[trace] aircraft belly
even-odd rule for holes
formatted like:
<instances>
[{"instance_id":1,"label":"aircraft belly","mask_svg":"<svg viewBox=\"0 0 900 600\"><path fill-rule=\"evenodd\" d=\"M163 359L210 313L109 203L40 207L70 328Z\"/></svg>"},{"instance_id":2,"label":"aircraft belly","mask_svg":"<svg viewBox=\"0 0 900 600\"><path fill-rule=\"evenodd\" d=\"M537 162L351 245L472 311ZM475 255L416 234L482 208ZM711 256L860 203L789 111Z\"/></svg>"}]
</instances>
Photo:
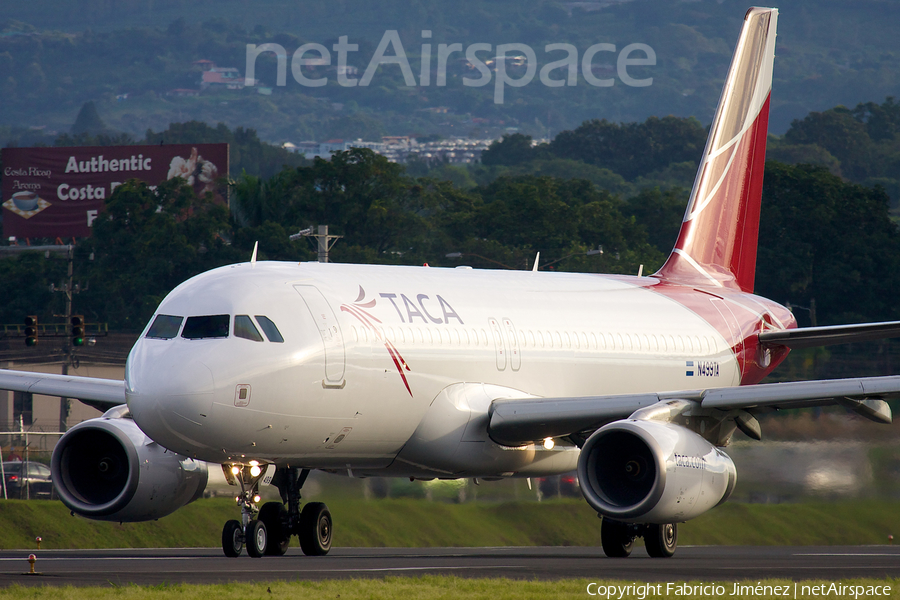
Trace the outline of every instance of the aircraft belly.
<instances>
[{"instance_id":1,"label":"aircraft belly","mask_svg":"<svg viewBox=\"0 0 900 600\"><path fill-rule=\"evenodd\" d=\"M217 442L220 447L212 448L205 444L213 457L204 454L201 458L218 462L246 457L282 462L290 460L311 468L344 467L350 464L376 467L388 464L401 446L397 442L369 437L364 427L351 419L301 416L274 413L213 403L211 421L217 425L215 430L209 429L204 437Z\"/></svg>"}]
</instances>

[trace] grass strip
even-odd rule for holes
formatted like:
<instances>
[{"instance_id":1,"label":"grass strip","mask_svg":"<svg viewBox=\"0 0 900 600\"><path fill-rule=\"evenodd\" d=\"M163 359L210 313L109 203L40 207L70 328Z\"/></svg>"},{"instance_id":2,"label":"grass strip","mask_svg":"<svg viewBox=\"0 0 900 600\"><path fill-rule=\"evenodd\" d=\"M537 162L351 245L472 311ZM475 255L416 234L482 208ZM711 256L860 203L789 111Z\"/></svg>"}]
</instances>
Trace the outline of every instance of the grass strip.
<instances>
[{"instance_id":1,"label":"grass strip","mask_svg":"<svg viewBox=\"0 0 900 600\"><path fill-rule=\"evenodd\" d=\"M328 503L335 522L334 545L341 547L449 547L506 546L599 546L600 520L585 502L576 499L541 502L473 503L457 504L408 499L366 500L329 499ZM891 501L860 500L843 502L769 505L755 504L727 504L679 526L679 543L685 545L867 545L888 543L888 535L900 535L900 515ZM61 503L54 501L5 501L0 516L0 548L34 549L36 536L43 537L42 549L138 548L159 547L218 547L224 522L239 517L234 502L224 497L200 500L159 521L144 523L105 523L72 516Z\"/></svg>"},{"instance_id":2,"label":"grass strip","mask_svg":"<svg viewBox=\"0 0 900 600\"><path fill-rule=\"evenodd\" d=\"M58 600L137 600L167 598L183 600L242 600L267 598L363 600L392 600L398 598L414 598L418 600L448 600L462 598L498 600L552 600L578 597L591 598L599 591L605 592L601 597L628 600L643 600L660 598L701 599L725 597L739 599L765 600L785 597L781 592L786 589L790 598L815 599L826 597L836 598L900 598L900 579L855 579L835 581L809 580L794 582L787 579L719 582L725 593L710 594L710 582L671 582L673 586L680 586L680 591L664 582L647 584L631 581L595 581L576 579L545 581L513 580L504 578L472 579L453 576L386 577L385 578L257 583L232 583L206 586L185 584L152 586L66 587L59 588L12 586L0 590L0 599L26 600L32 598L44 600L50 592ZM845 587L840 594L827 593L832 584ZM876 595L866 592L878 588L878 592L883 592L889 587L888 595ZM615 595L609 596L609 586L615 586Z\"/></svg>"}]
</instances>

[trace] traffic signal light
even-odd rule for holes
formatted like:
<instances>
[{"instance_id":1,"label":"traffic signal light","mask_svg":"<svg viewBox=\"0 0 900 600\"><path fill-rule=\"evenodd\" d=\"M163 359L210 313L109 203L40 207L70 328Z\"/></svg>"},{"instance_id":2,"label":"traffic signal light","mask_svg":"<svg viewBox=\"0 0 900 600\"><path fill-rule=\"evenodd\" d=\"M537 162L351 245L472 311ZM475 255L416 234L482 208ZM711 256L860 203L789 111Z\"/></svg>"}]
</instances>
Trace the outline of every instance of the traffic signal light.
<instances>
[{"instance_id":1,"label":"traffic signal light","mask_svg":"<svg viewBox=\"0 0 900 600\"><path fill-rule=\"evenodd\" d=\"M38 322L36 316L27 316L24 321L25 329L25 345L31 347L37 345L38 341Z\"/></svg>"},{"instance_id":2,"label":"traffic signal light","mask_svg":"<svg viewBox=\"0 0 900 600\"><path fill-rule=\"evenodd\" d=\"M72 346L84 346L84 335L85 331L84 324L84 317L81 315L75 315L71 317L71 328Z\"/></svg>"}]
</instances>

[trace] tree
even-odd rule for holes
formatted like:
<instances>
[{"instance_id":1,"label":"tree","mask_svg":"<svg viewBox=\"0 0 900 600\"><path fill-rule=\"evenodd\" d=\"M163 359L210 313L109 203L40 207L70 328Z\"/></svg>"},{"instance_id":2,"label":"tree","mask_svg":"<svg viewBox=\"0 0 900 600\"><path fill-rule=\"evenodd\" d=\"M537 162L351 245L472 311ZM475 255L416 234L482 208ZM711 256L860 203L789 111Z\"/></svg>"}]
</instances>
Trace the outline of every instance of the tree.
<instances>
[{"instance_id":1,"label":"tree","mask_svg":"<svg viewBox=\"0 0 900 600\"><path fill-rule=\"evenodd\" d=\"M289 208L288 201L290 194L291 176L293 171L286 169L267 179L257 176L249 175L245 170L238 180L230 182L232 211L239 225L243 227L257 227L268 221L282 222Z\"/></svg>"},{"instance_id":2,"label":"tree","mask_svg":"<svg viewBox=\"0 0 900 600\"><path fill-rule=\"evenodd\" d=\"M766 153L766 159L788 164L810 164L825 167L833 174L838 176L842 175L840 162L824 148L816 144L787 144L771 136Z\"/></svg>"},{"instance_id":3,"label":"tree","mask_svg":"<svg viewBox=\"0 0 900 600\"><path fill-rule=\"evenodd\" d=\"M574 130L561 132L551 143L549 150L558 157L584 161L590 164L610 169L630 181L639 176L663 169L671 163L699 160L706 141L706 131L696 119L668 116L663 118L651 117L642 123L612 123L604 119L587 121Z\"/></svg>"},{"instance_id":4,"label":"tree","mask_svg":"<svg viewBox=\"0 0 900 600\"><path fill-rule=\"evenodd\" d=\"M328 224L333 232L344 235L349 245L369 246L377 253L407 247L407 241L425 227L420 212L424 207L421 202L424 198L404 175L402 166L365 148L352 148L346 151L333 153L331 160L316 158L312 166L295 168L284 185L290 188L285 221L295 225Z\"/></svg>"},{"instance_id":5,"label":"tree","mask_svg":"<svg viewBox=\"0 0 900 600\"><path fill-rule=\"evenodd\" d=\"M558 269L636 273L639 264L661 264L662 255L647 244L645 231L634 218L623 215L623 202L616 197L584 180L562 180L550 177L520 176L516 177L502 177L487 185L472 191L480 196L467 214L461 215L459 221L466 223L467 239L459 240L464 251L474 252L504 262L495 256L504 253L508 266L516 266L534 258L535 251L541 251L544 262L570 256L554 265ZM494 246L491 255L471 248L487 244L479 240L489 240ZM603 246L604 254L585 259L586 250Z\"/></svg>"},{"instance_id":6,"label":"tree","mask_svg":"<svg viewBox=\"0 0 900 600\"><path fill-rule=\"evenodd\" d=\"M40 323L52 322L53 313L65 312L62 300L62 294L53 294L49 289L50 283L63 284L66 273L66 261L55 259L53 254L50 259L38 252L29 252L14 256L7 256L0 260L0 279L5 283L0 288L0 323L21 323L25 315L37 315Z\"/></svg>"},{"instance_id":7,"label":"tree","mask_svg":"<svg viewBox=\"0 0 900 600\"><path fill-rule=\"evenodd\" d=\"M214 202L211 194L197 198L192 188L178 177L160 184L155 190L139 180L130 180L117 187L93 225L93 236L78 247L79 255L85 258L92 253L95 259L89 266L90 286L82 300L100 320L105 319L113 327L129 330L139 330L144 326L165 294L187 278L211 268L240 260L235 251L225 243L221 233L227 233L230 228L227 208Z\"/></svg>"},{"instance_id":8,"label":"tree","mask_svg":"<svg viewBox=\"0 0 900 600\"><path fill-rule=\"evenodd\" d=\"M873 102L860 103L852 111L853 116L859 121L866 124L866 129L869 136L873 141L891 140L897 138L900 133L900 103L895 102L894 97L888 97L883 104L879 105Z\"/></svg>"},{"instance_id":9,"label":"tree","mask_svg":"<svg viewBox=\"0 0 900 600\"><path fill-rule=\"evenodd\" d=\"M681 226L689 195L688 191L680 188L668 189L664 191L657 187L643 190L628 200L626 213L635 217L638 223L642 225L647 232L649 243L656 247L659 251L667 255L674 246Z\"/></svg>"},{"instance_id":10,"label":"tree","mask_svg":"<svg viewBox=\"0 0 900 600\"><path fill-rule=\"evenodd\" d=\"M513 134L504 134L501 140L496 140L481 154L481 163L487 166L500 165L512 166L521 164L537 158L539 153L533 146L531 136L517 133Z\"/></svg>"},{"instance_id":11,"label":"tree","mask_svg":"<svg viewBox=\"0 0 900 600\"><path fill-rule=\"evenodd\" d=\"M893 297L900 284L900 235L888 212L888 199L883 190L846 182L821 167L806 165L791 166L768 161L764 180L757 276L757 293L781 301L809 307L810 299L815 298L820 324L898 319L900 313Z\"/></svg>"},{"instance_id":12,"label":"tree","mask_svg":"<svg viewBox=\"0 0 900 600\"><path fill-rule=\"evenodd\" d=\"M869 173L868 163L872 152L872 142L865 125L856 119L851 111L841 105L827 111L811 113L801 120L795 120L784 136L784 141L790 144L814 144L826 150L839 161L843 175L858 181L866 177Z\"/></svg>"}]
</instances>

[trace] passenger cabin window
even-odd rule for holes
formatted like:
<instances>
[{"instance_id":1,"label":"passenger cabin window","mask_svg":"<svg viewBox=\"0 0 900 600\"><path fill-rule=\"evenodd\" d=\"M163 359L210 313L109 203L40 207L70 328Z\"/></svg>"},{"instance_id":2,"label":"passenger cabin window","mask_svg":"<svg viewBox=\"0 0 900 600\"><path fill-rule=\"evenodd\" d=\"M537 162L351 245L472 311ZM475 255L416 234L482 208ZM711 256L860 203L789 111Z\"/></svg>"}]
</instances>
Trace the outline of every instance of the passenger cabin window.
<instances>
[{"instance_id":1,"label":"passenger cabin window","mask_svg":"<svg viewBox=\"0 0 900 600\"><path fill-rule=\"evenodd\" d=\"M182 337L188 339L223 338L228 337L229 331L230 315L208 315L204 316L198 316L188 317L182 332Z\"/></svg>"},{"instance_id":2,"label":"passenger cabin window","mask_svg":"<svg viewBox=\"0 0 900 600\"><path fill-rule=\"evenodd\" d=\"M180 327L184 317L168 315L159 314L154 320L145 337L161 339L171 339L177 336Z\"/></svg>"},{"instance_id":3,"label":"passenger cabin window","mask_svg":"<svg viewBox=\"0 0 900 600\"><path fill-rule=\"evenodd\" d=\"M284 339L273 321L266 316L256 315L255 317L257 322L270 342L283 343Z\"/></svg>"},{"instance_id":4,"label":"passenger cabin window","mask_svg":"<svg viewBox=\"0 0 900 600\"><path fill-rule=\"evenodd\" d=\"M263 342L263 339L259 332L248 315L236 315L234 323L234 336L258 342Z\"/></svg>"}]
</instances>

